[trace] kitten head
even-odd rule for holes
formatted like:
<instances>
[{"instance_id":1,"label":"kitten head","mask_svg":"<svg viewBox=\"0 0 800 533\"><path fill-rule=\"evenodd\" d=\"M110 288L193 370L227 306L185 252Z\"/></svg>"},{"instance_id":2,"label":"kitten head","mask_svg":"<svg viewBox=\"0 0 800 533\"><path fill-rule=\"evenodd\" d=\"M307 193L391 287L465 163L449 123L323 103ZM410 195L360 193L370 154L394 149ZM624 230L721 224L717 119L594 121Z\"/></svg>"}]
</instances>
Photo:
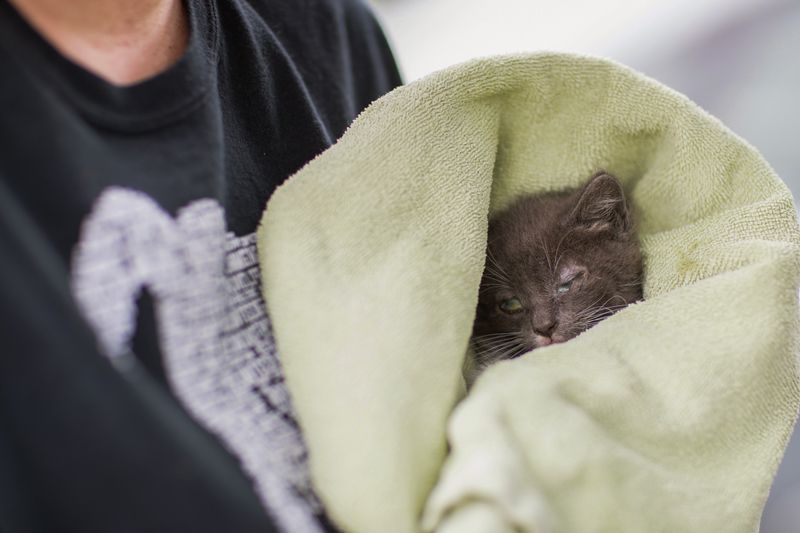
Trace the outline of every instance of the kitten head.
<instances>
[{"instance_id":1,"label":"kitten head","mask_svg":"<svg viewBox=\"0 0 800 533\"><path fill-rule=\"evenodd\" d=\"M578 190L523 197L490 221L486 264L481 283L478 309L473 329L473 345L477 364L484 365L502 359L515 357L533 349L569 340L620 309L642 297L642 262L630 212L621 185L615 177L600 171Z\"/></svg>"}]
</instances>

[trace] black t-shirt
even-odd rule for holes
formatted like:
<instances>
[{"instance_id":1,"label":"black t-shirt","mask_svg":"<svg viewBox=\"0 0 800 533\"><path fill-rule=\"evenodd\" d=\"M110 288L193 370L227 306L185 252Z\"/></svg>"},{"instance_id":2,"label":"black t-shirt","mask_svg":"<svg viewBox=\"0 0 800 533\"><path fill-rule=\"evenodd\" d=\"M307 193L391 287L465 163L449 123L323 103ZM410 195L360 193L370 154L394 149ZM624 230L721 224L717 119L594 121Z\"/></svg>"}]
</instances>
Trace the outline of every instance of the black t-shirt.
<instances>
[{"instance_id":1,"label":"black t-shirt","mask_svg":"<svg viewBox=\"0 0 800 533\"><path fill-rule=\"evenodd\" d=\"M133 86L115 87L64 58L28 25L5 0L0 0L0 501L0 531L169 532L315 530L322 512L308 482L305 453L282 376L260 290L254 232L268 197L281 182L332 143L367 104L401 82L382 33L366 7L355 0L187 0L192 35L183 58L165 72Z\"/></svg>"}]
</instances>

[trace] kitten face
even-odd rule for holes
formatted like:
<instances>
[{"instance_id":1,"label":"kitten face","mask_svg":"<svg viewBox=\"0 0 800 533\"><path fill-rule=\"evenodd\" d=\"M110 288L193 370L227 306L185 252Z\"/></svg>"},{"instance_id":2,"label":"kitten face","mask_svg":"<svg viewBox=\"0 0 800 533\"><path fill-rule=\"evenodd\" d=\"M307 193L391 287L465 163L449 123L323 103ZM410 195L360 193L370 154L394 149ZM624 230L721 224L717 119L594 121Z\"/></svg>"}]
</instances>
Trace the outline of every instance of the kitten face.
<instances>
[{"instance_id":1,"label":"kitten face","mask_svg":"<svg viewBox=\"0 0 800 533\"><path fill-rule=\"evenodd\" d=\"M615 177L599 172L581 190L524 197L490 222L486 264L482 280L472 339L476 362L481 367L501 359L512 358L537 348L569 340L620 309L642 297L642 260L622 188Z\"/></svg>"}]
</instances>

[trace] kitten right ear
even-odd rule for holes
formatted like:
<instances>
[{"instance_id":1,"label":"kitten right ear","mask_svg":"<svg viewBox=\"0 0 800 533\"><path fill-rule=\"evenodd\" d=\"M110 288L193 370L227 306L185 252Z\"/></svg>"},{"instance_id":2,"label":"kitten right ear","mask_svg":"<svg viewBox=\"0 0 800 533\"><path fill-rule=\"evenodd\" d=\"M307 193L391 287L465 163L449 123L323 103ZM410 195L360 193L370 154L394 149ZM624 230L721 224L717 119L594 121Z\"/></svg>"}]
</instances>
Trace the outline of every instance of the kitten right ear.
<instances>
[{"instance_id":1,"label":"kitten right ear","mask_svg":"<svg viewBox=\"0 0 800 533\"><path fill-rule=\"evenodd\" d=\"M572 223L578 224L592 231L612 231L616 233L625 233L631 228L631 221L622 186L616 177L601 171L593 176L580 192L575 206L571 212L569 218Z\"/></svg>"}]
</instances>

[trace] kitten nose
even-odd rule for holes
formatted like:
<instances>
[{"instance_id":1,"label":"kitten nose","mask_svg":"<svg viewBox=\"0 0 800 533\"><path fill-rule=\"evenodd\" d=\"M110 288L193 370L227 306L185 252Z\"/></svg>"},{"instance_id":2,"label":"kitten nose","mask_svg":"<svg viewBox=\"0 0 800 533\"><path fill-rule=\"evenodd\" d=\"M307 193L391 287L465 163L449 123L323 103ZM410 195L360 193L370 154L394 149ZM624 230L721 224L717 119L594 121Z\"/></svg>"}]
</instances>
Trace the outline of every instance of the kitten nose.
<instances>
[{"instance_id":1,"label":"kitten nose","mask_svg":"<svg viewBox=\"0 0 800 533\"><path fill-rule=\"evenodd\" d=\"M553 317L547 319L539 321L538 323L534 324L533 329L536 334L546 337L550 337L555 328L557 324Z\"/></svg>"}]
</instances>

